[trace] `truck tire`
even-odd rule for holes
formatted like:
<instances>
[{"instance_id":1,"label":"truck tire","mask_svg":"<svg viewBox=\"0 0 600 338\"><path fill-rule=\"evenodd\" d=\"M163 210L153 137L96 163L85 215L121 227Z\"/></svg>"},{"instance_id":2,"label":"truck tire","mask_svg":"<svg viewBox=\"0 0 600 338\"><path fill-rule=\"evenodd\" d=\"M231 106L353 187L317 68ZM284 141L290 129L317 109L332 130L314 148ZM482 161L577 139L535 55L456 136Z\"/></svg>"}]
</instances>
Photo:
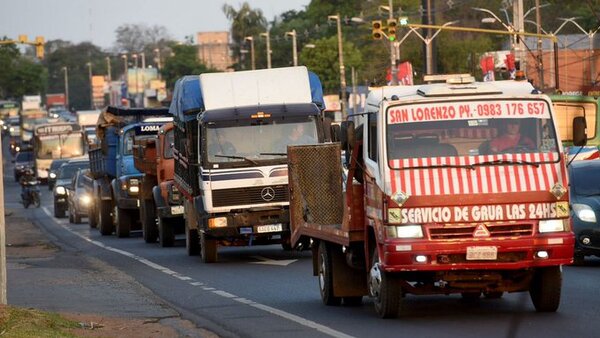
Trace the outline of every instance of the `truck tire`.
<instances>
[{"instance_id":1,"label":"truck tire","mask_svg":"<svg viewBox=\"0 0 600 338\"><path fill-rule=\"evenodd\" d=\"M202 262L207 263L215 263L217 260L217 240L213 239L209 239L207 235L203 231L200 234L200 242L201 256Z\"/></svg>"},{"instance_id":2,"label":"truck tire","mask_svg":"<svg viewBox=\"0 0 600 338\"><path fill-rule=\"evenodd\" d=\"M98 223L96 208L93 204L89 206L88 213L88 223L90 228L96 228Z\"/></svg>"},{"instance_id":3,"label":"truck tire","mask_svg":"<svg viewBox=\"0 0 600 338\"><path fill-rule=\"evenodd\" d=\"M560 302L562 282L562 274L559 266L550 267L538 268L535 272L529 289L530 297L537 312L556 312L559 306Z\"/></svg>"},{"instance_id":4,"label":"truck tire","mask_svg":"<svg viewBox=\"0 0 600 338\"><path fill-rule=\"evenodd\" d=\"M332 252L333 246L325 241L321 241L318 250L318 272L320 292L323 303L330 306L336 306L341 304L342 298L334 296L333 283L333 267Z\"/></svg>"},{"instance_id":5,"label":"truck tire","mask_svg":"<svg viewBox=\"0 0 600 338\"><path fill-rule=\"evenodd\" d=\"M175 239L174 230L174 226L173 222L168 219L163 218L159 216L158 221L159 242L161 247L173 247Z\"/></svg>"},{"instance_id":6,"label":"truck tire","mask_svg":"<svg viewBox=\"0 0 600 338\"><path fill-rule=\"evenodd\" d=\"M156 210L154 202L152 199L142 199L140 207L140 219L142 226L143 236L145 243L155 243L158 238L158 231L156 223Z\"/></svg>"},{"instance_id":7,"label":"truck tire","mask_svg":"<svg viewBox=\"0 0 600 338\"><path fill-rule=\"evenodd\" d=\"M108 236L112 234L114 230L114 227L112 222L111 213L111 201L104 201L99 199L98 223L100 234L104 236Z\"/></svg>"},{"instance_id":8,"label":"truck tire","mask_svg":"<svg viewBox=\"0 0 600 338\"><path fill-rule=\"evenodd\" d=\"M397 318L400 309L402 293L399 279L391 273L387 273L379 268L379 263L378 250L375 248L373 255L372 266L369 275L369 291L374 300L374 304L376 312L381 318Z\"/></svg>"},{"instance_id":9,"label":"truck tire","mask_svg":"<svg viewBox=\"0 0 600 338\"><path fill-rule=\"evenodd\" d=\"M115 232L119 238L129 237L130 235L132 220L131 214L126 210L115 206Z\"/></svg>"},{"instance_id":10,"label":"truck tire","mask_svg":"<svg viewBox=\"0 0 600 338\"><path fill-rule=\"evenodd\" d=\"M196 256L200 254L200 245L199 241L200 241L197 229L190 229L188 225L188 221L186 217L185 222L186 247L186 249L188 256Z\"/></svg>"}]
</instances>

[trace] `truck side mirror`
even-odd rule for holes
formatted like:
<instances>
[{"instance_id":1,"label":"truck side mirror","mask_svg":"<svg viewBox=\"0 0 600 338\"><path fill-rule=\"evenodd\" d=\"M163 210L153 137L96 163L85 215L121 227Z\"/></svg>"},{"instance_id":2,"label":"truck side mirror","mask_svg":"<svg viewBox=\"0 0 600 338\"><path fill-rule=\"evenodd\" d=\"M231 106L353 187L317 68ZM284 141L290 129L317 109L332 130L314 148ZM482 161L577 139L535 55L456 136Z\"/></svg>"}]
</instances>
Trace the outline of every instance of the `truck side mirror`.
<instances>
[{"instance_id":1,"label":"truck side mirror","mask_svg":"<svg viewBox=\"0 0 600 338\"><path fill-rule=\"evenodd\" d=\"M342 121L341 123L339 137L342 149L349 149L352 147L354 140L354 121Z\"/></svg>"},{"instance_id":2,"label":"truck side mirror","mask_svg":"<svg viewBox=\"0 0 600 338\"><path fill-rule=\"evenodd\" d=\"M586 130L587 126L585 117L581 116L573 118L573 129L572 134L573 144L576 146L585 146L587 142L587 135Z\"/></svg>"}]
</instances>

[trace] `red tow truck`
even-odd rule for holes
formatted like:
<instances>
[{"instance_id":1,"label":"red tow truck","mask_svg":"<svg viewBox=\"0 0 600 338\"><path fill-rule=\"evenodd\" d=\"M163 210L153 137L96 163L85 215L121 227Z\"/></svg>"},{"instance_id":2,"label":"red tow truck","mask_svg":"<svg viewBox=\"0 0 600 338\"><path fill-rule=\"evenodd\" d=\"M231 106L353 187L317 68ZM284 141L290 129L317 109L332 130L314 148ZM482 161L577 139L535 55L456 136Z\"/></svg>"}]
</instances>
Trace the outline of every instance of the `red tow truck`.
<instances>
[{"instance_id":1,"label":"red tow truck","mask_svg":"<svg viewBox=\"0 0 600 338\"><path fill-rule=\"evenodd\" d=\"M366 112L343 123L339 132L341 143L288 147L292 244L309 236L313 243L313 274L318 277L322 301L327 305L360 304L364 295L373 297L376 311L381 318L397 317L405 294L461 294L466 298L500 298L506 292L528 291L536 311L553 312L559 308L562 279L561 266L572 262L574 239L569 218L569 199L566 165L550 99L537 91L528 82L506 81L479 84L466 75L446 77L446 83L375 88L368 95ZM518 140L499 151L497 139L506 138L507 124L520 124ZM576 117L573 121L573 135L576 144L585 143L585 120ZM341 150L347 151L343 167Z\"/></svg>"}]
</instances>

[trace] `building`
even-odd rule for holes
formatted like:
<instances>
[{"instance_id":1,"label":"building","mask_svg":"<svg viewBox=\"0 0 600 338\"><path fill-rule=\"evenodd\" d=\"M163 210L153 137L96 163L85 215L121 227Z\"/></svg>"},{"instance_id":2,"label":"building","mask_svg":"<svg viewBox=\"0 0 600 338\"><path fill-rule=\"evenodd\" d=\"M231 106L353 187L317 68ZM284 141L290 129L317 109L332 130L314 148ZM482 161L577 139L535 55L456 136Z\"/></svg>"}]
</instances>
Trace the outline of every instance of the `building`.
<instances>
[{"instance_id":1,"label":"building","mask_svg":"<svg viewBox=\"0 0 600 338\"><path fill-rule=\"evenodd\" d=\"M229 32L225 31L219 32L201 32L197 33L197 39L199 58L203 63L209 67L222 71L227 71L231 66L234 63L229 46Z\"/></svg>"}]
</instances>

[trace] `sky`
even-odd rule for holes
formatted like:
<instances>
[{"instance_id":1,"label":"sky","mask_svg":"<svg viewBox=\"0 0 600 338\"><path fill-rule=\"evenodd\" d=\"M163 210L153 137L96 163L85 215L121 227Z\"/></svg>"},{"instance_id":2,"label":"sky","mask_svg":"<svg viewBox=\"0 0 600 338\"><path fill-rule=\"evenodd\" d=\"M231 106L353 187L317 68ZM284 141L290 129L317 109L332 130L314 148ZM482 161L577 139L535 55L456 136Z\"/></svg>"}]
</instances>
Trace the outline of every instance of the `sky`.
<instances>
[{"instance_id":1,"label":"sky","mask_svg":"<svg viewBox=\"0 0 600 338\"><path fill-rule=\"evenodd\" d=\"M140 24L165 26L174 40L183 41L185 36L201 32L228 30L230 25L221 8L226 3L238 9L244 1L240 0L0 0L0 37L6 36L10 39L15 39L22 34L28 35L30 42L37 36L42 36L47 40L61 39L75 43L89 41L105 49L112 47L115 40L115 29L123 24ZM261 9L268 21L272 21L274 17L288 10L304 10L311 0L245 0L253 9Z\"/></svg>"}]
</instances>

